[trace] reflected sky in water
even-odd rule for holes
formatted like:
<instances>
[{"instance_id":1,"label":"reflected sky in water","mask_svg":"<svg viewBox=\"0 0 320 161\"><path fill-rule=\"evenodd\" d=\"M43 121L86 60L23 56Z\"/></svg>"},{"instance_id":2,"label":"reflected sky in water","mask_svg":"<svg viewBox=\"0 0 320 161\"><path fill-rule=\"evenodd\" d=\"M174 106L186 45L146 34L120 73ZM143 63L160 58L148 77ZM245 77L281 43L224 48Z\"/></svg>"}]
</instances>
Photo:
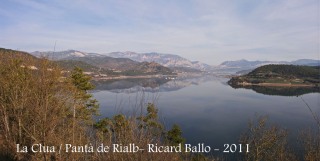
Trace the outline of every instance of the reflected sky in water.
<instances>
[{"instance_id":1,"label":"reflected sky in water","mask_svg":"<svg viewBox=\"0 0 320 161\"><path fill-rule=\"evenodd\" d=\"M274 123L284 128L288 129L290 134L289 139L294 140L289 143L294 144L297 137L300 131L308 127L312 128L316 128L316 123L313 119L311 113L303 102L300 97L292 96L276 96L260 94L248 89L234 89L226 84L229 79L212 77L209 79L200 78L198 83L194 77L191 83L186 83L188 80L183 80L183 88L177 88L173 84L179 85L179 80L166 82L151 92L146 88L140 88L134 92L126 92L124 93L105 90L101 90L94 92L95 98L99 101L101 114L105 117L110 117L117 113L130 114L134 111L139 113L141 101L145 104L148 102L155 102L158 108L161 119L169 129L175 123L181 127L187 142L192 144L203 143L210 145L215 148L223 149L223 144L228 143L237 143L240 135L246 130L249 120L255 118L255 115L268 115L270 123ZM301 96L318 115L320 114L320 93L309 93ZM162 86L168 86L169 82L175 90L160 90Z\"/></svg>"}]
</instances>

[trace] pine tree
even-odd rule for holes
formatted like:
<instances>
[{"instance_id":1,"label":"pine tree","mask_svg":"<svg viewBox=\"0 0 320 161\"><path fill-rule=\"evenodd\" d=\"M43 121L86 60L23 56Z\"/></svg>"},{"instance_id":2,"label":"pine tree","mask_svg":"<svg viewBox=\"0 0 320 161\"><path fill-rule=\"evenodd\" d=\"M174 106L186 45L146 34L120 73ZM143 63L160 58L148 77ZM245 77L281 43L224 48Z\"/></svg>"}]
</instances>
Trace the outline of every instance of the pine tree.
<instances>
[{"instance_id":1,"label":"pine tree","mask_svg":"<svg viewBox=\"0 0 320 161\"><path fill-rule=\"evenodd\" d=\"M167 140L169 144L173 145L177 145L181 143L184 143L185 141L185 140L182 136L182 131L178 125L174 124L171 130L168 131L166 136L166 140Z\"/></svg>"},{"instance_id":2,"label":"pine tree","mask_svg":"<svg viewBox=\"0 0 320 161\"><path fill-rule=\"evenodd\" d=\"M85 120L89 121L89 123L92 123L90 119L91 119L93 115L99 115L98 111L99 105L97 100L93 98L92 94L91 94L87 91L94 89L94 86L90 83L91 77L87 75L84 74L82 69L78 67L75 67L73 71L71 73L71 81L73 85L77 88L77 92L74 94L78 102L79 100L79 107L75 108L74 109L74 114L73 112L74 117L81 118Z\"/></svg>"}]
</instances>

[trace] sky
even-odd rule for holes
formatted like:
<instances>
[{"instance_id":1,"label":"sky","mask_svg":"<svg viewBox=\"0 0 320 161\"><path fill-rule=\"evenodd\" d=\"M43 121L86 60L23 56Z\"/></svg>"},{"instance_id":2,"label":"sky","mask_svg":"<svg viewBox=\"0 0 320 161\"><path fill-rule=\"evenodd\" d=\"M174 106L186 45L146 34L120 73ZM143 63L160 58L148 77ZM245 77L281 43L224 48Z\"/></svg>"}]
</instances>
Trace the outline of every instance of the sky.
<instances>
[{"instance_id":1,"label":"sky","mask_svg":"<svg viewBox=\"0 0 320 161\"><path fill-rule=\"evenodd\" d=\"M197 60L212 65L216 65L226 60L237 60L241 59L254 60L293 60L306 58L313 59L319 59L319 23L319 0L0 0L0 47L25 51L53 51L55 46L56 51L72 49L103 54L116 51L131 51L140 53L153 52L176 54L191 60Z\"/></svg>"}]
</instances>

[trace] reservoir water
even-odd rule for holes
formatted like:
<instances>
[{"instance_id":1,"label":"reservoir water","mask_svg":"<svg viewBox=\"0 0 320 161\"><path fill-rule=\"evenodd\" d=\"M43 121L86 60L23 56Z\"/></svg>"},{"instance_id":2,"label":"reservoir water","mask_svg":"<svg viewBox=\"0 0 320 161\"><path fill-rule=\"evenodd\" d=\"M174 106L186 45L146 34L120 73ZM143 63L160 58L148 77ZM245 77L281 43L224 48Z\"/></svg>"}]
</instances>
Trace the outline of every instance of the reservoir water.
<instances>
[{"instance_id":1,"label":"reservoir water","mask_svg":"<svg viewBox=\"0 0 320 161\"><path fill-rule=\"evenodd\" d=\"M171 128L172 124L178 124L182 130L187 142L193 144L203 143L215 148L222 149L224 144L230 144L237 143L241 134L247 130L248 126L248 121L258 116L268 116L268 123L277 125L288 130L289 134L289 144L294 148L299 149L299 145L297 139L301 131L311 128L317 128L317 125L310 111L302 99L306 101L313 113L320 115L320 96L319 91L308 93L288 96L274 95L259 93L250 89L234 89L227 84L228 79L226 78L211 76L188 78L178 78L174 80L162 79L105 81L107 82L97 83L97 88L94 92L94 97L100 102L100 112L103 117L111 117L116 114L120 113L128 115L141 112L140 106L150 102L155 103L159 111L160 118L167 128Z\"/></svg>"}]
</instances>

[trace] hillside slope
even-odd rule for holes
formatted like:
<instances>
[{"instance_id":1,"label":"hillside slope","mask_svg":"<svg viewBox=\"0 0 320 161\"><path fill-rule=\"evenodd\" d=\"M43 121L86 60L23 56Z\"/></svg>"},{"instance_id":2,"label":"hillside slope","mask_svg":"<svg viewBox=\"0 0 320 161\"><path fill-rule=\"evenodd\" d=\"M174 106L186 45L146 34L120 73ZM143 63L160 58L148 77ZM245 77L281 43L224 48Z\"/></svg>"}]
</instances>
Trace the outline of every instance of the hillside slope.
<instances>
[{"instance_id":1,"label":"hillside slope","mask_svg":"<svg viewBox=\"0 0 320 161\"><path fill-rule=\"evenodd\" d=\"M251 72L243 76L233 77L228 83L232 85L240 85L244 86L249 85L274 86L319 86L320 80L319 81L320 75L319 68L320 66L308 66L288 65L264 65L266 66L259 67L255 69Z\"/></svg>"},{"instance_id":2,"label":"hillside slope","mask_svg":"<svg viewBox=\"0 0 320 161\"><path fill-rule=\"evenodd\" d=\"M14 50L2 48L0 48L0 61L5 62L3 61L8 61L9 59L7 58L13 58L23 60L27 60L34 61L38 59L38 58L26 52Z\"/></svg>"}]
</instances>

